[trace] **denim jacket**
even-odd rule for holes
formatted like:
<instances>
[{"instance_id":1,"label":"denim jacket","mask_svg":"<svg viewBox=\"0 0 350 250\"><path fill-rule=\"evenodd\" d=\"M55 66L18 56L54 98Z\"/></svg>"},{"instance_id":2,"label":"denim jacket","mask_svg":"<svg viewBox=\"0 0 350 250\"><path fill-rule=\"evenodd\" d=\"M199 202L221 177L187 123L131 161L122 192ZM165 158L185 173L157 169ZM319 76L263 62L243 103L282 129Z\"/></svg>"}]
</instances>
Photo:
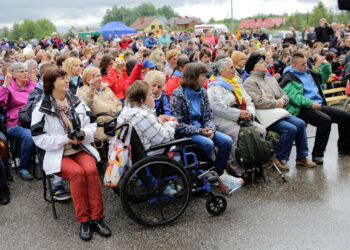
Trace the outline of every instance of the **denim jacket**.
<instances>
[{"instance_id":1,"label":"denim jacket","mask_svg":"<svg viewBox=\"0 0 350 250\"><path fill-rule=\"evenodd\" d=\"M176 117L179 124L176 128L176 135L183 137L188 137L201 134L201 128L197 127L198 126L191 125L193 121L192 114L192 107L190 101L184 92L184 88L180 86L172 93L172 97L170 105L172 111L172 115ZM201 116L203 128L207 128L211 129L215 131L216 130L214 117L214 113L210 107L207 92L202 86L200 89L201 95L201 112L202 116Z\"/></svg>"}]
</instances>

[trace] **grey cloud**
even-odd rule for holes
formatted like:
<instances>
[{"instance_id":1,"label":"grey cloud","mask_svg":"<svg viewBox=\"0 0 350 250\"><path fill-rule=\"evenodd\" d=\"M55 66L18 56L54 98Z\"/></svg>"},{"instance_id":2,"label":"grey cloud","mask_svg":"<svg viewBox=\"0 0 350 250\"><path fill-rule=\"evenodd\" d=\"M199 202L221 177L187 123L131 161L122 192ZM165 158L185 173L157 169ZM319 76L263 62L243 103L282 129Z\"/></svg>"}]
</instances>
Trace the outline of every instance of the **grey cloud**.
<instances>
[{"instance_id":1,"label":"grey cloud","mask_svg":"<svg viewBox=\"0 0 350 250\"><path fill-rule=\"evenodd\" d=\"M16 2L11 4L2 4L1 7L0 23L9 23L18 22L27 19L33 19L33 20L46 18L51 20L53 17L62 18L83 19L89 15L99 15L96 12L100 7L105 9L110 8L114 5L132 8L140 4L141 0L105 0L101 1L93 0L85 0L81 1L71 0L61 0L57 1L37 0L32 1L24 0L16 0ZM151 2L158 8L164 5L169 5L174 8L180 7L187 3L188 4L195 4L199 3L212 2L212 0L179 0L175 1L167 0L147 0L144 2ZM316 3L320 0L299 0L297 1L310 3L314 2ZM240 1L240 4L247 4L241 1ZM286 2L289 0L281 0ZM265 1L267 0L260 0Z\"/></svg>"}]
</instances>

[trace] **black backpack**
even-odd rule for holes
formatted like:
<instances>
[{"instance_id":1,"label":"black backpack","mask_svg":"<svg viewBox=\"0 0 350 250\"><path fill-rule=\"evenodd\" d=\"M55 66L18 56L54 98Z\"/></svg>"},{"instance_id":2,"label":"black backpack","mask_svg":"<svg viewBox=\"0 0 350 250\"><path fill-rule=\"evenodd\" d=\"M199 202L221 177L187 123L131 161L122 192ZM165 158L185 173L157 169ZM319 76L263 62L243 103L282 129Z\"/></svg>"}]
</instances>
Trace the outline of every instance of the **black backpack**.
<instances>
[{"instance_id":1,"label":"black backpack","mask_svg":"<svg viewBox=\"0 0 350 250\"><path fill-rule=\"evenodd\" d=\"M274 155L274 151L272 143L265 140L259 133L257 128L246 123L242 123L239 132L237 145L236 152L236 159L239 164L244 167L247 172L252 171L256 169L261 169L264 164L272 160Z\"/></svg>"}]
</instances>

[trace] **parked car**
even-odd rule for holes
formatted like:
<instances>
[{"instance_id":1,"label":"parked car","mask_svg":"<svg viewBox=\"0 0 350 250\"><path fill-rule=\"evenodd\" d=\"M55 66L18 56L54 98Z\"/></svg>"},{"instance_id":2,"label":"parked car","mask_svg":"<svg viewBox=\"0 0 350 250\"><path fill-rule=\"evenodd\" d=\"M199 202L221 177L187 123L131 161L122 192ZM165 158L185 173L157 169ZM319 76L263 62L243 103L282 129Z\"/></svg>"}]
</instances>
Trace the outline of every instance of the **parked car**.
<instances>
[{"instance_id":1,"label":"parked car","mask_svg":"<svg viewBox=\"0 0 350 250\"><path fill-rule=\"evenodd\" d=\"M271 42L272 43L280 44L283 43L284 39L285 39L288 32L292 32L290 31L277 31L272 35L270 43ZM300 45L302 42L302 33L300 31L296 31L296 40L298 45Z\"/></svg>"}]
</instances>

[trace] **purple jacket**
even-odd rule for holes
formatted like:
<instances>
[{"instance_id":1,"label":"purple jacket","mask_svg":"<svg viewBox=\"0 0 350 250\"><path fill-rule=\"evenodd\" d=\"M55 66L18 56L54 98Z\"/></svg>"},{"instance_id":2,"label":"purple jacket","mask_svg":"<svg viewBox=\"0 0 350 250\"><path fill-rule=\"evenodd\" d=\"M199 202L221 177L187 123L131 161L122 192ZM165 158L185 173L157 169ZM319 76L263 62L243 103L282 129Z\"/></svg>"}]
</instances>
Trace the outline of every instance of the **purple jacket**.
<instances>
[{"instance_id":1,"label":"purple jacket","mask_svg":"<svg viewBox=\"0 0 350 250\"><path fill-rule=\"evenodd\" d=\"M26 106L29 94L38 84L34 82L28 77L25 88L20 88L13 78L10 84L7 88L0 86L0 105L6 109L7 113L7 130L13 127L19 123L19 114L18 116L19 111L22 107Z\"/></svg>"}]
</instances>

